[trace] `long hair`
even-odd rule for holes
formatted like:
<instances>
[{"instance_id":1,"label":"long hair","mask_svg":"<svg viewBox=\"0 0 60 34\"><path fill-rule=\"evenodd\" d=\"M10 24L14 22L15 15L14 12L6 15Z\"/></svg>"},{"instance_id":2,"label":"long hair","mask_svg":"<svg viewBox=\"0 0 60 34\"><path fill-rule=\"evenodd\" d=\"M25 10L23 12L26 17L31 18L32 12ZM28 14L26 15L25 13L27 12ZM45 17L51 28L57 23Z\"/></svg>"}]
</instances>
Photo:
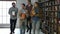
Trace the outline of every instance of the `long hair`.
<instances>
[{"instance_id":1,"label":"long hair","mask_svg":"<svg viewBox=\"0 0 60 34\"><path fill-rule=\"evenodd\" d=\"M37 7L39 10L39 17L42 18L43 18L43 11L38 2L35 2L36 5L37 3ZM35 9L34 11L35 7L32 8L32 13L31 13L32 15L32 17L35 12Z\"/></svg>"},{"instance_id":2,"label":"long hair","mask_svg":"<svg viewBox=\"0 0 60 34\"><path fill-rule=\"evenodd\" d=\"M42 7L40 7L39 2L35 2L36 5L37 3L37 7L42 10Z\"/></svg>"},{"instance_id":3,"label":"long hair","mask_svg":"<svg viewBox=\"0 0 60 34\"><path fill-rule=\"evenodd\" d=\"M38 5L36 6L39 7L39 3L37 2L34 3Z\"/></svg>"}]
</instances>

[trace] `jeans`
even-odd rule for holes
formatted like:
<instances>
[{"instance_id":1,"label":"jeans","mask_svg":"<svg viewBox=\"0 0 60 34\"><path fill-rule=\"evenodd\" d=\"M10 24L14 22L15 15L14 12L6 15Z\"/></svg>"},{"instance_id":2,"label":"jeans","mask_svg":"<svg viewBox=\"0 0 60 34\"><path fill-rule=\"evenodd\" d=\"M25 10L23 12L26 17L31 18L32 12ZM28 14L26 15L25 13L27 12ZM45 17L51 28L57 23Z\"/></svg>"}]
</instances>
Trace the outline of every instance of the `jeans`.
<instances>
[{"instance_id":1,"label":"jeans","mask_svg":"<svg viewBox=\"0 0 60 34\"><path fill-rule=\"evenodd\" d=\"M32 24L33 34L38 33L36 34L40 34L40 28L39 30L40 25L40 21L41 20L37 21L32 20Z\"/></svg>"},{"instance_id":2,"label":"jeans","mask_svg":"<svg viewBox=\"0 0 60 34\"><path fill-rule=\"evenodd\" d=\"M21 26L20 30L20 34L25 34L25 26L23 26L25 25Z\"/></svg>"},{"instance_id":3,"label":"jeans","mask_svg":"<svg viewBox=\"0 0 60 34\"><path fill-rule=\"evenodd\" d=\"M16 25L16 23L17 19L10 19L10 27L11 33L14 32Z\"/></svg>"},{"instance_id":4,"label":"jeans","mask_svg":"<svg viewBox=\"0 0 60 34\"><path fill-rule=\"evenodd\" d=\"M20 26L20 34L25 34L25 33L26 21L27 23L26 18L25 20L21 20L19 21L23 24Z\"/></svg>"}]
</instances>

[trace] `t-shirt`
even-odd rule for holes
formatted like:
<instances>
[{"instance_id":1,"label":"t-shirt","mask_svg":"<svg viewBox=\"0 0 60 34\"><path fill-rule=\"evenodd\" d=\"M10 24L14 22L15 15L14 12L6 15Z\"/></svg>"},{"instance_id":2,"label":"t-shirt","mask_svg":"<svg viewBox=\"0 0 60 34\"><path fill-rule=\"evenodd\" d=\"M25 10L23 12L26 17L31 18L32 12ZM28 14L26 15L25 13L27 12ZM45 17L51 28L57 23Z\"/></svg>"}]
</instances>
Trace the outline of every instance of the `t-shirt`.
<instances>
[{"instance_id":1,"label":"t-shirt","mask_svg":"<svg viewBox=\"0 0 60 34\"><path fill-rule=\"evenodd\" d=\"M40 19L38 16L34 16L33 18L32 16L32 20L37 21ZM40 13L39 12L39 8L36 8L34 9L36 14Z\"/></svg>"},{"instance_id":2,"label":"t-shirt","mask_svg":"<svg viewBox=\"0 0 60 34\"><path fill-rule=\"evenodd\" d=\"M11 19L17 19L18 8L14 7L16 8L12 7L9 9L10 20Z\"/></svg>"},{"instance_id":3,"label":"t-shirt","mask_svg":"<svg viewBox=\"0 0 60 34\"><path fill-rule=\"evenodd\" d=\"M30 16L30 13L32 9L32 4L31 6L27 5L26 8L27 11L28 9L28 16Z\"/></svg>"}]
</instances>

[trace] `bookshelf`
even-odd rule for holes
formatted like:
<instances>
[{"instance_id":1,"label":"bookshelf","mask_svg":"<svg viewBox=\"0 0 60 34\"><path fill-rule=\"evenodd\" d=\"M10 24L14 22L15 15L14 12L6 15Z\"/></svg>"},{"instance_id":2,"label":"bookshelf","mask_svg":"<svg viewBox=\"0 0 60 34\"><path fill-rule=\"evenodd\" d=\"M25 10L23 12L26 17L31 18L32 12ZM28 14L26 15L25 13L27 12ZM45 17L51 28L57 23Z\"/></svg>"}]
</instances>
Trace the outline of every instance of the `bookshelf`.
<instances>
[{"instance_id":1,"label":"bookshelf","mask_svg":"<svg viewBox=\"0 0 60 34\"><path fill-rule=\"evenodd\" d=\"M57 33L55 34L60 34L60 23L59 25L57 20L60 18L60 0L43 0L41 1L42 0L38 1L41 2L39 3L43 5L41 6L43 10L45 17L44 16L45 21L44 19L45 23L41 25L44 25L43 29L42 27L44 33L47 34L54 34L55 31Z\"/></svg>"}]
</instances>

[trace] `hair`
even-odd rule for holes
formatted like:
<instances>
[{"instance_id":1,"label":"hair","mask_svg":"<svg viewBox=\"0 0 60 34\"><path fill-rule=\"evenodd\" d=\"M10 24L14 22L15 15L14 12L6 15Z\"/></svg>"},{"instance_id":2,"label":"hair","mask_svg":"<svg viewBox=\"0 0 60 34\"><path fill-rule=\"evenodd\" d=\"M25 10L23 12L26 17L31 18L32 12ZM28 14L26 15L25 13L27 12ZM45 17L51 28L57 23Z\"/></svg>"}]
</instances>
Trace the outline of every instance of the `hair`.
<instances>
[{"instance_id":1,"label":"hair","mask_svg":"<svg viewBox=\"0 0 60 34\"><path fill-rule=\"evenodd\" d=\"M16 3L14 2L13 2L12 5Z\"/></svg>"},{"instance_id":2,"label":"hair","mask_svg":"<svg viewBox=\"0 0 60 34\"><path fill-rule=\"evenodd\" d=\"M38 5L37 6L40 10L40 6L38 2L36 2L34 3Z\"/></svg>"},{"instance_id":3,"label":"hair","mask_svg":"<svg viewBox=\"0 0 60 34\"><path fill-rule=\"evenodd\" d=\"M31 2L31 0L26 0L29 2Z\"/></svg>"},{"instance_id":4,"label":"hair","mask_svg":"<svg viewBox=\"0 0 60 34\"><path fill-rule=\"evenodd\" d=\"M39 7L39 3L37 2L34 3L37 4Z\"/></svg>"},{"instance_id":5,"label":"hair","mask_svg":"<svg viewBox=\"0 0 60 34\"><path fill-rule=\"evenodd\" d=\"M23 6L26 6L24 5L26 4L22 3Z\"/></svg>"}]
</instances>

